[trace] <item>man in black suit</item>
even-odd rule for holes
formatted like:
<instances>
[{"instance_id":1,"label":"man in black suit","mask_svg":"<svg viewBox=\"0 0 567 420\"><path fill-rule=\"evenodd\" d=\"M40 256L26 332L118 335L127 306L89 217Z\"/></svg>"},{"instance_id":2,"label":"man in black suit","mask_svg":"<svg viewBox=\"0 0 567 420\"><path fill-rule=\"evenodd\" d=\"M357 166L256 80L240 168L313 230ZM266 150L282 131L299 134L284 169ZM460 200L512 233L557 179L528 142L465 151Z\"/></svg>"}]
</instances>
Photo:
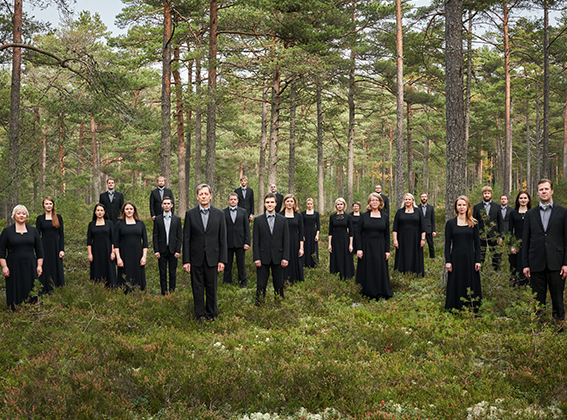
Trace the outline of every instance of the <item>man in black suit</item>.
<instances>
[{"instance_id":1,"label":"man in black suit","mask_svg":"<svg viewBox=\"0 0 567 420\"><path fill-rule=\"evenodd\" d=\"M236 188L234 191L239 197L239 201L238 206L246 210L249 218L249 222L253 220L254 210L254 191L250 188L247 187L248 178L245 176L240 177L241 187Z\"/></svg>"},{"instance_id":2,"label":"man in black suit","mask_svg":"<svg viewBox=\"0 0 567 420\"><path fill-rule=\"evenodd\" d=\"M238 197L236 193L229 194L229 207L224 209L227 232L227 245L228 257L227 264L224 271L224 276L223 283L232 284L232 269L234 257L236 254L236 262L240 287L244 289L247 285L247 277L245 263L245 251L249 249L251 241L250 225L246 210L237 206L238 202Z\"/></svg>"},{"instance_id":3,"label":"man in black suit","mask_svg":"<svg viewBox=\"0 0 567 420\"><path fill-rule=\"evenodd\" d=\"M379 194L382 198L384 202L384 205L383 210L389 215L390 215L389 200L389 198L384 194L382 194L382 186L379 184L375 186L375 192Z\"/></svg>"},{"instance_id":4,"label":"man in black suit","mask_svg":"<svg viewBox=\"0 0 567 420\"><path fill-rule=\"evenodd\" d=\"M266 291L270 270L271 269L275 294L279 294L283 299L284 295L284 287L283 268L287 266L289 261L290 236L286 218L275 211L276 205L276 197L272 192L265 195L264 204L266 208L266 212L254 219L253 238L253 256L254 262L257 268L257 282L256 305L260 305L265 299Z\"/></svg>"},{"instance_id":5,"label":"man in black suit","mask_svg":"<svg viewBox=\"0 0 567 420\"><path fill-rule=\"evenodd\" d=\"M501 204L498 215L498 227L501 238L509 232L509 225L510 215L514 208L508 205L509 199L507 195L503 194L500 198L500 202Z\"/></svg>"},{"instance_id":6,"label":"man in black suit","mask_svg":"<svg viewBox=\"0 0 567 420\"><path fill-rule=\"evenodd\" d=\"M478 222L481 240L481 263L484 263L487 249L491 249L494 251L498 241L499 229L499 223L498 223L501 206L492 201L492 189L489 185L482 188L483 201L475 205L473 209L473 216ZM501 253L494 252L492 255L492 264L495 270L500 270Z\"/></svg>"},{"instance_id":7,"label":"man in black suit","mask_svg":"<svg viewBox=\"0 0 567 420\"><path fill-rule=\"evenodd\" d=\"M166 179L162 176L157 178L158 187L151 191L150 198L150 213L153 221L156 217L156 216L162 213L162 208L161 204L164 197L170 197L172 202L172 206L171 211L174 212L174 198L173 193L171 189L165 187Z\"/></svg>"},{"instance_id":8,"label":"man in black suit","mask_svg":"<svg viewBox=\"0 0 567 420\"><path fill-rule=\"evenodd\" d=\"M118 220L122 208L124 204L124 199L123 194L115 190L115 180L112 178L107 178L107 191L100 194L99 201L102 204L106 207L107 213L110 220L115 224Z\"/></svg>"},{"instance_id":9,"label":"man in black suit","mask_svg":"<svg viewBox=\"0 0 567 420\"><path fill-rule=\"evenodd\" d=\"M420 198L421 202L419 206L419 211L421 211L424 217L424 221L426 236L427 243L428 245L430 258L435 258L435 250L434 246L433 239L436 235L436 231L435 216L434 207L427 203L428 199L427 193L421 193Z\"/></svg>"},{"instance_id":10,"label":"man in black suit","mask_svg":"<svg viewBox=\"0 0 567 420\"><path fill-rule=\"evenodd\" d=\"M176 272L178 259L181 255L182 235L181 218L172 214L173 201L171 197L165 196L162 200L161 205L164 211L155 217L153 231L153 243L155 255L158 259L160 278L161 293L165 296L168 290L167 283L168 265L169 267L169 293L175 292L176 282Z\"/></svg>"},{"instance_id":11,"label":"man in black suit","mask_svg":"<svg viewBox=\"0 0 567 420\"><path fill-rule=\"evenodd\" d=\"M565 280L567 273L567 209L556 204L552 201L553 189L552 181L543 179L538 182L537 193L540 200L539 205L528 211L525 217L522 245L523 271L526 278L530 280L532 289L541 307L545 307L548 285L552 302L552 313L555 320L562 324L565 318L565 313L563 299ZM564 325L560 325L561 332Z\"/></svg>"},{"instance_id":12,"label":"man in black suit","mask_svg":"<svg viewBox=\"0 0 567 420\"><path fill-rule=\"evenodd\" d=\"M275 195L276 199L276 206L275 210L278 214L282 209L284 196L281 194L277 192L277 188L276 184L271 184L270 187L270 191Z\"/></svg>"},{"instance_id":13,"label":"man in black suit","mask_svg":"<svg viewBox=\"0 0 567 420\"><path fill-rule=\"evenodd\" d=\"M185 221L183 235L183 267L186 272L191 274L191 281L194 300L196 319L200 324L204 320L213 320L218 317L217 296L217 277L219 272L223 271L227 260L226 225L224 214L222 210L212 207L210 203L212 196L210 185L200 184L196 188L199 205L187 211L185 215Z\"/></svg>"}]
</instances>

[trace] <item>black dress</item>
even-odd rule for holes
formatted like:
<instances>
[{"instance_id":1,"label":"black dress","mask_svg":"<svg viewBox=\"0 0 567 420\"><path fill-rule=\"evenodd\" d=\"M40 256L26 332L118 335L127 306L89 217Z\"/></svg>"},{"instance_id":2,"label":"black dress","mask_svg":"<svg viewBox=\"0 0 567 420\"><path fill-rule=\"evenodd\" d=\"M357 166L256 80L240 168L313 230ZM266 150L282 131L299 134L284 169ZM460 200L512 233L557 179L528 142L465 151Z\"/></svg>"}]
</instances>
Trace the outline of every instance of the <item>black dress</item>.
<instances>
[{"instance_id":1,"label":"black dress","mask_svg":"<svg viewBox=\"0 0 567 420\"><path fill-rule=\"evenodd\" d=\"M352 219L349 214L345 213L339 214L335 213L330 216L329 225L329 236L332 236L331 242L332 250L330 257L330 274L338 273L341 279L348 279L354 277L354 265L352 255L349 251L350 238L353 236L353 228Z\"/></svg>"},{"instance_id":2,"label":"black dress","mask_svg":"<svg viewBox=\"0 0 567 420\"><path fill-rule=\"evenodd\" d=\"M356 255L356 249L354 248L354 244L356 244L356 242L358 234L358 222L362 213L359 212L359 215L354 215L354 212L349 213L349 214L352 220L353 227L353 254Z\"/></svg>"},{"instance_id":3,"label":"black dress","mask_svg":"<svg viewBox=\"0 0 567 420\"><path fill-rule=\"evenodd\" d=\"M87 237L87 246L91 246L91 251L93 256L93 260L90 264L90 279L96 282L104 282L107 287L113 287L117 285L116 274L116 266L115 261L112 261L110 257L112 252L114 225L110 220L105 220L105 225L96 225L96 221L91 221L88 226Z\"/></svg>"},{"instance_id":4,"label":"black dress","mask_svg":"<svg viewBox=\"0 0 567 420\"><path fill-rule=\"evenodd\" d=\"M39 279L43 286L44 293L50 292L55 287L65 286L63 266L63 259L59 257L60 251L64 251L64 226L62 217L57 213L57 217L59 221L60 227L56 229L53 226L52 220L46 220L45 214L40 214L36 220L36 227L41 237L45 258L44 256L43 271Z\"/></svg>"},{"instance_id":5,"label":"black dress","mask_svg":"<svg viewBox=\"0 0 567 420\"><path fill-rule=\"evenodd\" d=\"M376 299L383 298L387 299L393 296L389 275L388 260L386 260L385 253L390 251L390 242L389 219L387 213L381 211L381 217L371 217L371 212L366 212L361 215L358 224L358 230L357 241L355 249L363 251L363 257L358 260L356 279L356 283L360 284L362 288L361 293L368 297Z\"/></svg>"},{"instance_id":6,"label":"black dress","mask_svg":"<svg viewBox=\"0 0 567 420\"><path fill-rule=\"evenodd\" d=\"M318 212L316 211L312 214L307 214L305 210L301 214L303 219L305 235L304 250L304 267L314 267L318 264L319 258L318 242L315 241L316 232L320 230L320 217Z\"/></svg>"},{"instance_id":7,"label":"black dress","mask_svg":"<svg viewBox=\"0 0 567 420\"><path fill-rule=\"evenodd\" d=\"M289 264L283 268L284 283L288 282L292 284L299 281L304 282L303 264L304 266L303 257L299 258L300 241L304 241L304 227L303 218L301 214L294 212L294 218L286 218L288 223L288 227L290 235L290 257ZM280 213L285 217L285 210Z\"/></svg>"},{"instance_id":8,"label":"black dress","mask_svg":"<svg viewBox=\"0 0 567 420\"><path fill-rule=\"evenodd\" d=\"M510 253L509 258L511 273L512 277L516 279L518 285L525 285L529 283L529 280L523 275L521 242L515 246L517 253L515 254ZM519 241L523 240L522 239L524 227L524 220L527 212L521 213L514 209L510 214L509 221L509 231L512 237Z\"/></svg>"},{"instance_id":9,"label":"black dress","mask_svg":"<svg viewBox=\"0 0 567 420\"><path fill-rule=\"evenodd\" d=\"M27 300L33 288L35 279L38 279L37 270L37 259L44 258L43 246L37 229L31 226L26 224L27 233L17 233L14 225L4 228L0 237L0 258L7 260L7 266L10 271L10 276L5 279L6 287L6 299L8 307L15 311L15 306Z\"/></svg>"},{"instance_id":10,"label":"black dress","mask_svg":"<svg viewBox=\"0 0 567 420\"><path fill-rule=\"evenodd\" d=\"M409 272L424 276L424 262L423 247L421 247L421 237L425 232L423 213L416 208L413 213L406 213L404 208L397 210L394 220L393 232L397 232L397 238L399 247L396 250L394 269L403 273Z\"/></svg>"},{"instance_id":11,"label":"black dress","mask_svg":"<svg viewBox=\"0 0 567 420\"><path fill-rule=\"evenodd\" d=\"M120 256L123 262L124 267L118 267L118 274L117 285L126 285L126 292L130 291L134 285L139 286L141 290L145 290L146 284L145 266L140 266L140 261L143 255L143 248L148 248L148 242L145 224L139 220L134 224L126 224L124 220L119 220L114 227L114 247L119 249Z\"/></svg>"},{"instance_id":12,"label":"black dress","mask_svg":"<svg viewBox=\"0 0 567 420\"><path fill-rule=\"evenodd\" d=\"M446 263L452 263L452 272L448 273L447 287L445 309L460 309L464 306L471 306L477 311L482 299L480 276L480 271L475 271L475 264L481 262L480 242L479 229L477 224L473 228L457 225L457 218L447 221L445 228L445 257ZM473 291L470 297L468 293L469 288ZM466 302L460 299L465 298Z\"/></svg>"}]
</instances>

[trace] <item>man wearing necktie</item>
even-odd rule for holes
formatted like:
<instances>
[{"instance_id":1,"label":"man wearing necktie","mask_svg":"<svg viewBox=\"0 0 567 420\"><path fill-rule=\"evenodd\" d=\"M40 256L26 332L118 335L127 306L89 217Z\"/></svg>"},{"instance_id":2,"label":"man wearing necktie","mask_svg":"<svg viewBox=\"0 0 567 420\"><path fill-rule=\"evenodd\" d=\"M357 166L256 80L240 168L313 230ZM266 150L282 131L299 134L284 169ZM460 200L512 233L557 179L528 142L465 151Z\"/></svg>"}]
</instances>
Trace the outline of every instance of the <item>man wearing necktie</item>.
<instances>
[{"instance_id":1,"label":"man wearing necktie","mask_svg":"<svg viewBox=\"0 0 567 420\"><path fill-rule=\"evenodd\" d=\"M492 251L492 264L495 270L500 270L501 253L495 252L498 241L498 236L500 231L499 226L499 214L502 207L492 201L492 188L489 186L483 186L482 191L483 201L475 205L473 209L473 218L477 219L481 240L481 263L483 264L485 260L487 250Z\"/></svg>"},{"instance_id":2,"label":"man wearing necktie","mask_svg":"<svg viewBox=\"0 0 567 420\"><path fill-rule=\"evenodd\" d=\"M157 180L158 187L151 191L150 198L150 214L153 221L157 216L162 213L161 203L164 197L170 197L172 202L172 207L171 211L174 212L175 207L175 203L173 193L171 189L165 187L166 181L165 177L159 176Z\"/></svg>"},{"instance_id":3,"label":"man wearing necktie","mask_svg":"<svg viewBox=\"0 0 567 420\"><path fill-rule=\"evenodd\" d=\"M290 258L290 236L286 218L275 211L277 201L274 193L267 193L264 200L265 212L254 219L253 236L253 256L254 262L257 268L257 280L256 305L259 306L265 299L266 291L269 275L271 270L275 294L284 297L284 285L283 268L287 266Z\"/></svg>"},{"instance_id":4,"label":"man wearing necktie","mask_svg":"<svg viewBox=\"0 0 567 420\"><path fill-rule=\"evenodd\" d=\"M567 274L567 209L556 204L552 201L553 191L553 183L547 179L543 179L538 182L537 193L540 200L539 205L529 210L525 217L522 245L523 271L526 278L530 280L532 289L535 294L539 307L538 315L542 314L546 302L547 288L549 288L552 304L552 314L558 325L558 331L563 331L563 324L565 317L563 298L565 283L565 278Z\"/></svg>"},{"instance_id":5,"label":"man wearing necktie","mask_svg":"<svg viewBox=\"0 0 567 420\"><path fill-rule=\"evenodd\" d=\"M157 215L154 221L153 236L153 243L155 255L158 259L161 292L164 296L168 293L167 275L169 272L169 293L174 292L176 287L176 272L178 259L181 255L182 233L181 219L172 213L173 202L170 197L165 196L161 203L163 209L162 213Z\"/></svg>"},{"instance_id":6,"label":"man wearing necktie","mask_svg":"<svg viewBox=\"0 0 567 420\"><path fill-rule=\"evenodd\" d=\"M248 178L245 176L240 177L241 186L235 189L234 191L238 196L239 199L238 206L245 209L248 214L249 221L253 221L254 209L254 191L249 187L247 187Z\"/></svg>"},{"instance_id":7,"label":"man wearing necktie","mask_svg":"<svg viewBox=\"0 0 567 420\"><path fill-rule=\"evenodd\" d=\"M191 274L191 282L194 300L196 321L201 324L203 320L213 320L218 317L217 296L217 281L218 273L224 270L227 259L226 224L223 211L210 205L212 196L211 187L206 184L199 184L196 189L199 205L187 211L185 215L185 221L183 233L183 267L186 272Z\"/></svg>"},{"instance_id":8,"label":"man wearing necktie","mask_svg":"<svg viewBox=\"0 0 567 420\"><path fill-rule=\"evenodd\" d=\"M99 198L99 202L105 206L109 218L115 225L118 220L122 208L124 204L124 198L121 192L115 191L115 180L112 178L107 178L107 191L100 194Z\"/></svg>"},{"instance_id":9,"label":"man wearing necktie","mask_svg":"<svg viewBox=\"0 0 567 420\"><path fill-rule=\"evenodd\" d=\"M223 283L232 284L232 268L235 255L236 257L236 264L238 272L238 278L240 287L244 289L247 285L247 277L245 263L245 251L250 248L251 237L250 230L250 225L246 210L237 206L238 202L238 195L234 192L229 195L229 207L224 209L226 226L227 226L227 264L224 271Z\"/></svg>"}]
</instances>

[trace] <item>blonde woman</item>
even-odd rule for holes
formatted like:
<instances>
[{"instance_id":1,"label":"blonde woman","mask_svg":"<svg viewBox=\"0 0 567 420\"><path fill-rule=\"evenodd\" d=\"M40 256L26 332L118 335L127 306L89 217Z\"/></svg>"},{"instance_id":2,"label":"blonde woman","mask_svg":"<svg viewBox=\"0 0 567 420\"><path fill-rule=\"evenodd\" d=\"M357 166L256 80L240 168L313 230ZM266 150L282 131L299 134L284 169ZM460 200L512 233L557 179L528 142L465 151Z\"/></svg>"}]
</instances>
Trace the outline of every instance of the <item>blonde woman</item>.
<instances>
[{"instance_id":1,"label":"blonde woman","mask_svg":"<svg viewBox=\"0 0 567 420\"><path fill-rule=\"evenodd\" d=\"M292 194L287 194L284 198L284 209L280 212L287 220L290 242L290 254L289 264L283 268L284 282L288 282L291 284L304 281L303 265L304 247L304 225L303 218L299 211L296 197Z\"/></svg>"},{"instance_id":2,"label":"blonde woman","mask_svg":"<svg viewBox=\"0 0 567 420\"><path fill-rule=\"evenodd\" d=\"M305 250L304 265L306 267L314 267L318 264L319 256L319 251L318 247L320 228L320 216L318 212L314 210L314 202L313 198L307 198L306 203L307 209L301 213L303 218L305 234L305 241L304 246Z\"/></svg>"},{"instance_id":3,"label":"blonde woman","mask_svg":"<svg viewBox=\"0 0 567 420\"><path fill-rule=\"evenodd\" d=\"M464 306L472 307L476 312L481 303L482 298L480 277L481 259L481 245L477 221L472 217L473 211L469 200L465 195L457 197L454 208L456 217L446 222L445 231L445 252L446 268L448 272L448 276L445 309L460 309Z\"/></svg>"},{"instance_id":4,"label":"blonde woman","mask_svg":"<svg viewBox=\"0 0 567 420\"><path fill-rule=\"evenodd\" d=\"M338 273L341 279L348 279L354 277L354 266L352 254L354 248L353 241L353 225L351 216L345 212L347 205L344 199L341 197L336 199L335 204L336 213L331 215L329 221L329 242L328 249L330 253L330 274Z\"/></svg>"},{"instance_id":5,"label":"blonde woman","mask_svg":"<svg viewBox=\"0 0 567 420\"><path fill-rule=\"evenodd\" d=\"M396 212L392 233L394 246L396 250L394 269L403 273L414 273L424 277L424 257L423 250L426 234L423 213L419 211L416 205L414 196L407 192L404 197L404 206Z\"/></svg>"}]
</instances>

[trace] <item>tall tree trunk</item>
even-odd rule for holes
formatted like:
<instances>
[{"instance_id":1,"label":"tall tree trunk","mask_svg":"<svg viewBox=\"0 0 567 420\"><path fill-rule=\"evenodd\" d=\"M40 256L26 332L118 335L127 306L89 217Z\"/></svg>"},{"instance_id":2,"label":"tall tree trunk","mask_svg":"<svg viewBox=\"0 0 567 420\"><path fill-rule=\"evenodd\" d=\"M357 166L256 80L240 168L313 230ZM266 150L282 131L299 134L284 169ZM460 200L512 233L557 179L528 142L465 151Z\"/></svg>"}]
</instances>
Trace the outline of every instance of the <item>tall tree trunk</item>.
<instances>
[{"instance_id":1,"label":"tall tree trunk","mask_svg":"<svg viewBox=\"0 0 567 420\"><path fill-rule=\"evenodd\" d=\"M207 135L206 158L206 181L216 194L215 183L216 144L216 104L217 100L216 95L217 73L217 60L218 10L218 0L210 0L210 29L209 42L208 91L207 114Z\"/></svg>"},{"instance_id":2,"label":"tall tree trunk","mask_svg":"<svg viewBox=\"0 0 567 420\"><path fill-rule=\"evenodd\" d=\"M320 83L317 86L317 155L318 181L318 197L319 213L323 214L325 210L324 195L324 168L323 145L323 122L322 99L322 89Z\"/></svg>"},{"instance_id":3,"label":"tall tree trunk","mask_svg":"<svg viewBox=\"0 0 567 420\"><path fill-rule=\"evenodd\" d=\"M190 187L191 152L192 134L193 125L192 124L192 108L189 106L186 107L186 119L187 123L185 146L185 161L183 164L185 175L185 208L188 209L191 207L191 199L192 195L191 191L194 191ZM187 87L188 94L191 90L193 65L194 61L190 60L187 67L188 69L188 81Z\"/></svg>"},{"instance_id":4,"label":"tall tree trunk","mask_svg":"<svg viewBox=\"0 0 567 420\"><path fill-rule=\"evenodd\" d=\"M354 147L355 125L355 105L354 101L355 89L355 63L356 57L354 49L354 45L352 45L350 55L349 85L348 92L348 101L349 117L348 136L347 159L347 179L346 200L349 206L353 201L354 171ZM354 2L353 4L353 21L354 19Z\"/></svg>"},{"instance_id":5,"label":"tall tree trunk","mask_svg":"<svg viewBox=\"0 0 567 420\"><path fill-rule=\"evenodd\" d=\"M96 138L96 124L95 119L93 115L91 115L90 120L91 141L93 162L93 188L93 201L97 203L99 195L102 193L103 188L101 184L101 176L99 168L100 161L99 152L98 146Z\"/></svg>"},{"instance_id":6,"label":"tall tree trunk","mask_svg":"<svg viewBox=\"0 0 567 420\"><path fill-rule=\"evenodd\" d=\"M536 186L538 181L542 178L542 151L541 126L541 122L540 99L538 90L536 82L536 134L535 138L536 148L536 171L535 175L534 184L532 187Z\"/></svg>"},{"instance_id":7,"label":"tall tree trunk","mask_svg":"<svg viewBox=\"0 0 567 420\"><path fill-rule=\"evenodd\" d=\"M423 166L423 192L429 192L429 168L428 166L430 157L429 156L429 144L430 140L428 134L430 130L428 123L425 127L424 145Z\"/></svg>"},{"instance_id":8,"label":"tall tree trunk","mask_svg":"<svg viewBox=\"0 0 567 420\"><path fill-rule=\"evenodd\" d=\"M473 12L469 11L469 15L468 17L469 21L467 39L467 73L466 86L465 109L465 140L468 144L470 127L471 101L472 77L472 56L473 52L472 43L473 16Z\"/></svg>"},{"instance_id":9,"label":"tall tree trunk","mask_svg":"<svg viewBox=\"0 0 567 420\"><path fill-rule=\"evenodd\" d=\"M265 80L262 92L261 122L261 138L259 162L259 193L257 214L261 214L263 210L264 198L266 191L265 185L266 177L266 153L268 145L268 90L269 92L268 84L268 80Z\"/></svg>"},{"instance_id":10,"label":"tall tree trunk","mask_svg":"<svg viewBox=\"0 0 567 420\"><path fill-rule=\"evenodd\" d=\"M170 0L164 0L164 24L163 35L162 58L162 80L161 103L161 139L160 162L161 175L165 177L168 187L171 181L171 47L172 27L171 4Z\"/></svg>"},{"instance_id":11,"label":"tall tree trunk","mask_svg":"<svg viewBox=\"0 0 567 420\"><path fill-rule=\"evenodd\" d=\"M404 99L403 66L403 36L402 17L401 0L396 0L396 30L397 52L397 115L396 138L396 160L395 183L395 195L390 197L390 202L394 208L400 208L403 201L403 191L404 187L403 176L403 148L404 138L403 121Z\"/></svg>"},{"instance_id":12,"label":"tall tree trunk","mask_svg":"<svg viewBox=\"0 0 567 420\"><path fill-rule=\"evenodd\" d=\"M527 99L526 102L526 189L531 195L532 189L532 181L531 176L532 178L531 163L531 152L530 129L530 109L529 105L531 100ZM528 91L528 87L526 85L526 91Z\"/></svg>"},{"instance_id":13,"label":"tall tree trunk","mask_svg":"<svg viewBox=\"0 0 567 420\"><path fill-rule=\"evenodd\" d=\"M549 151L549 96L550 92L549 61L549 1L545 0L544 3L544 85L543 128L542 160L542 172L541 174L542 178L550 178Z\"/></svg>"},{"instance_id":14,"label":"tall tree trunk","mask_svg":"<svg viewBox=\"0 0 567 420\"><path fill-rule=\"evenodd\" d=\"M10 100L9 139L8 171L11 177L10 188L10 195L8 201L8 225L14 222L10 216L12 209L19 203L19 188L20 182L19 169L19 153L20 149L19 136L20 100L21 78L21 66L22 54L20 48L13 48L12 61L11 92ZM22 0L14 0L14 7L13 34L13 43L22 43Z\"/></svg>"},{"instance_id":15,"label":"tall tree trunk","mask_svg":"<svg viewBox=\"0 0 567 420\"><path fill-rule=\"evenodd\" d=\"M64 152L63 143L64 145L64 116L61 110L59 113L59 135L58 139L59 153L59 168L61 180L60 183L60 190L62 194L65 194L65 187L66 189L65 180Z\"/></svg>"},{"instance_id":16,"label":"tall tree trunk","mask_svg":"<svg viewBox=\"0 0 567 420\"><path fill-rule=\"evenodd\" d=\"M178 187L177 214L183 215L187 209L186 207L187 199L187 191L185 165L186 160L185 151L185 137L183 99L183 89L179 71L180 59L180 46L176 45L174 48L174 60L175 64L172 69L172 73L175 85L176 99L177 138L178 162Z\"/></svg>"},{"instance_id":17,"label":"tall tree trunk","mask_svg":"<svg viewBox=\"0 0 567 420\"><path fill-rule=\"evenodd\" d=\"M458 196L465 192L466 184L466 167L467 145L464 126L463 79L462 19L462 8L463 0L446 0L445 5L445 32L446 48L445 52L446 82L446 214L446 221L454 217L453 212L454 202Z\"/></svg>"},{"instance_id":18,"label":"tall tree trunk","mask_svg":"<svg viewBox=\"0 0 567 420\"><path fill-rule=\"evenodd\" d=\"M503 21L504 43L504 59L505 81L505 129L503 169L503 193L509 196L512 189L512 135L511 112L511 86L510 63L509 28L509 14L507 1L503 2Z\"/></svg>"},{"instance_id":19,"label":"tall tree trunk","mask_svg":"<svg viewBox=\"0 0 567 420\"><path fill-rule=\"evenodd\" d=\"M562 172L562 178L563 180L567 179L567 97L564 103L564 132L563 149ZM564 72L567 77L567 62L566 65Z\"/></svg>"},{"instance_id":20,"label":"tall tree trunk","mask_svg":"<svg viewBox=\"0 0 567 420\"><path fill-rule=\"evenodd\" d=\"M406 115L407 121L407 166L408 190L412 195L414 192L414 182L412 162L412 158L413 153L412 144L411 127L412 111L411 105L409 102L407 105L407 117Z\"/></svg>"},{"instance_id":21,"label":"tall tree trunk","mask_svg":"<svg viewBox=\"0 0 567 420\"><path fill-rule=\"evenodd\" d=\"M201 105L202 97L202 86L201 63L200 59L196 59L196 90L197 104L195 108L195 160L194 164L195 178L195 187L202 183L202 109Z\"/></svg>"},{"instance_id":22,"label":"tall tree trunk","mask_svg":"<svg viewBox=\"0 0 567 420\"><path fill-rule=\"evenodd\" d=\"M46 177L47 143L47 126L43 134L42 146L41 159L41 167L40 184L39 189L41 197L44 197L46 192ZM96 183L96 177L95 180Z\"/></svg>"},{"instance_id":23,"label":"tall tree trunk","mask_svg":"<svg viewBox=\"0 0 567 420\"><path fill-rule=\"evenodd\" d=\"M280 121L279 117L280 111L280 75L278 66L276 63L273 72L271 108L270 146L269 153L268 176L268 185L276 184L277 176L278 150L279 134L279 125Z\"/></svg>"},{"instance_id":24,"label":"tall tree trunk","mask_svg":"<svg viewBox=\"0 0 567 420\"><path fill-rule=\"evenodd\" d=\"M289 176L288 187L288 191L291 195L295 193L295 160L296 138L296 81L292 80L290 87L290 126L289 128L290 132L289 155L289 165L288 170Z\"/></svg>"}]
</instances>

